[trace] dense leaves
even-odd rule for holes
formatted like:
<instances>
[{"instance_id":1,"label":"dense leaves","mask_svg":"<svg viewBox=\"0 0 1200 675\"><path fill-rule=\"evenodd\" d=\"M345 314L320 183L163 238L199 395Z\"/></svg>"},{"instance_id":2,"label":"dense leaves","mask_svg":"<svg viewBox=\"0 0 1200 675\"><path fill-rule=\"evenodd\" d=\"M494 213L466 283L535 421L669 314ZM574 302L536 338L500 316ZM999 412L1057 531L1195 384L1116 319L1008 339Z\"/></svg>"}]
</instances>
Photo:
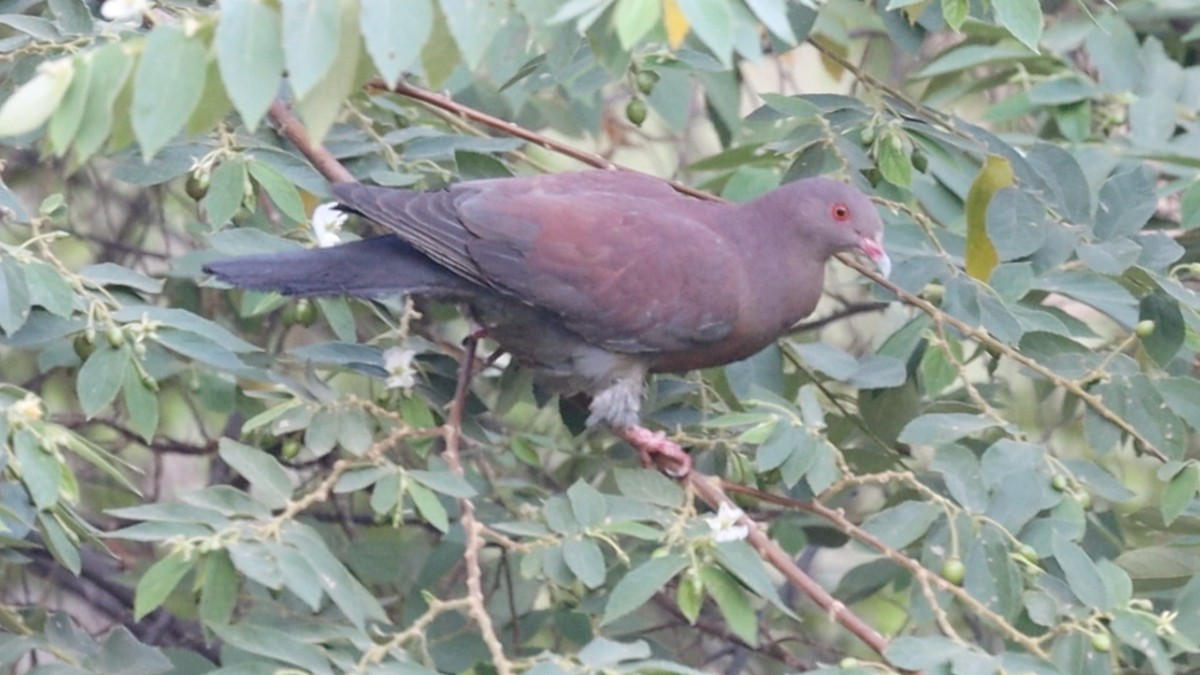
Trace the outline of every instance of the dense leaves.
<instances>
[{"instance_id":1,"label":"dense leaves","mask_svg":"<svg viewBox=\"0 0 1200 675\"><path fill-rule=\"evenodd\" d=\"M342 671L464 672L488 664L500 672L795 670L863 672L865 661L930 672L1186 672L1200 665L1200 551L1196 547L1200 386L1194 376L1200 319L1194 232L1200 223L1200 13L1174 2L911 1L661 0L311 0L160 3L145 17L135 2L54 0L1 6L3 182L0 186L0 472L1 664L32 668L50 654L73 672ZM214 256L287 250L368 236L365 227L315 215L331 177L302 138L322 145L360 181L433 190L451 181L571 168L554 150L642 166L731 200L746 201L786 181L828 173L875 195L885 213L892 279L873 284L835 264L820 322L745 361L697 374L657 376L647 391L647 419L691 448L703 477L720 476L743 510L706 506L694 487L637 467L635 455L600 431L582 432L576 402L555 398L504 357L479 369L467 401L459 468L441 456L462 337L473 328L451 307L396 298L302 300L214 287L199 271ZM788 558L835 594L831 612L818 609L789 570ZM486 122L486 114L545 136L532 143ZM398 81L446 93L415 98L386 91ZM844 610L882 637L851 627Z\"/></svg>"}]
</instances>

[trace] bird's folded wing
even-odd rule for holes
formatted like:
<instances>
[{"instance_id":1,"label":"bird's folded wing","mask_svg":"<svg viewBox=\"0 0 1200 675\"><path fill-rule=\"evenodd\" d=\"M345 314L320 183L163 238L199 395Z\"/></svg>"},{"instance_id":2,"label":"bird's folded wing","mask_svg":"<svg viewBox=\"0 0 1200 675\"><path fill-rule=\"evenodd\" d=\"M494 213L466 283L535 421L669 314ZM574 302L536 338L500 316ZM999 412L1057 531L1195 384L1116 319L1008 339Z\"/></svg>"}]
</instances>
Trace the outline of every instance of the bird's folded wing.
<instances>
[{"instance_id":1,"label":"bird's folded wing","mask_svg":"<svg viewBox=\"0 0 1200 675\"><path fill-rule=\"evenodd\" d=\"M466 245L470 257L492 287L562 317L566 326L589 342L614 351L638 353L683 351L722 339L734 329L740 297L746 291L745 270L732 246L694 216L691 200L682 198L662 200L641 196L600 193L497 195L481 192L457 201L459 219L474 236Z\"/></svg>"}]
</instances>

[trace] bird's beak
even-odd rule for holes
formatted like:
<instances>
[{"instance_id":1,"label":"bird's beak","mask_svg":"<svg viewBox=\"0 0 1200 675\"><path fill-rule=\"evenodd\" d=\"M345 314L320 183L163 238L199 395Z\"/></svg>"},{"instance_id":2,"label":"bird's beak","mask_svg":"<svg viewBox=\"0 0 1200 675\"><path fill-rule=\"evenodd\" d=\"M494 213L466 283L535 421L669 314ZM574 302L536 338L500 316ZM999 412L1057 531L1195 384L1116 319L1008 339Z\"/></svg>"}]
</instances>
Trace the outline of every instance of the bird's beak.
<instances>
[{"instance_id":1,"label":"bird's beak","mask_svg":"<svg viewBox=\"0 0 1200 675\"><path fill-rule=\"evenodd\" d=\"M859 237L859 249L870 259L875 263L881 275L886 278L889 277L892 267L890 259L884 249L882 242L882 232L874 238L864 236Z\"/></svg>"}]
</instances>

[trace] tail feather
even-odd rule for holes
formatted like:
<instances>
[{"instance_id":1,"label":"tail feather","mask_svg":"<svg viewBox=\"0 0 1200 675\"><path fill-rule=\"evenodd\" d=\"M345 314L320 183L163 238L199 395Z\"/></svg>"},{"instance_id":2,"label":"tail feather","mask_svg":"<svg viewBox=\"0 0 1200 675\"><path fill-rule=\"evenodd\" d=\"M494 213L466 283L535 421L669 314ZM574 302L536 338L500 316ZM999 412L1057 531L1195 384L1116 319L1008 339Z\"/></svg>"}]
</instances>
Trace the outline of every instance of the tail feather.
<instances>
[{"instance_id":1,"label":"tail feather","mask_svg":"<svg viewBox=\"0 0 1200 675\"><path fill-rule=\"evenodd\" d=\"M286 295L378 297L397 294L461 295L478 289L474 285L437 264L396 236L382 236L332 247L275 254L245 256L216 261L203 266L205 271L234 286L253 290L276 291Z\"/></svg>"}]
</instances>

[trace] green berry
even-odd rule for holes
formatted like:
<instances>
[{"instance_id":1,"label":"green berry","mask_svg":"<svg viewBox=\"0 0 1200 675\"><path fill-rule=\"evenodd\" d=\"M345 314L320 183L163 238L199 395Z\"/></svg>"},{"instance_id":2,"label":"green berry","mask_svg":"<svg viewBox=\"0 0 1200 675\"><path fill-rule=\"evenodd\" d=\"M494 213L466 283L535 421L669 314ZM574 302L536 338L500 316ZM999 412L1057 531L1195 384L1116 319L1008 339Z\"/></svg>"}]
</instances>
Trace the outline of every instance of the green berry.
<instances>
[{"instance_id":1,"label":"green berry","mask_svg":"<svg viewBox=\"0 0 1200 675\"><path fill-rule=\"evenodd\" d=\"M317 316L317 312L316 308L311 301L305 298L301 298L285 309L283 316L284 324L291 325L311 326L316 320Z\"/></svg>"},{"instance_id":2,"label":"green berry","mask_svg":"<svg viewBox=\"0 0 1200 675\"><path fill-rule=\"evenodd\" d=\"M1099 652L1110 652L1112 645L1110 636L1106 633L1094 633L1091 640L1093 649Z\"/></svg>"},{"instance_id":3,"label":"green berry","mask_svg":"<svg viewBox=\"0 0 1200 675\"><path fill-rule=\"evenodd\" d=\"M295 439L287 439L282 445L280 455L283 460L292 460L298 455L302 447L300 442Z\"/></svg>"},{"instance_id":4,"label":"green berry","mask_svg":"<svg viewBox=\"0 0 1200 675\"><path fill-rule=\"evenodd\" d=\"M1155 332L1156 324L1153 320L1142 320L1137 323L1134 330L1137 336L1141 338L1147 338Z\"/></svg>"},{"instance_id":5,"label":"green berry","mask_svg":"<svg viewBox=\"0 0 1200 675\"><path fill-rule=\"evenodd\" d=\"M865 126L861 132L861 140L864 145L869 145L874 141L876 134L874 126Z\"/></svg>"},{"instance_id":6,"label":"green berry","mask_svg":"<svg viewBox=\"0 0 1200 675\"><path fill-rule=\"evenodd\" d=\"M94 336L90 340L86 333L80 335L75 338L72 345L75 352L81 361L86 361L89 356L95 351L95 345Z\"/></svg>"},{"instance_id":7,"label":"green berry","mask_svg":"<svg viewBox=\"0 0 1200 675\"><path fill-rule=\"evenodd\" d=\"M965 577L965 566L961 560L955 556L947 559L944 563L941 570L941 576L947 581L955 585L961 585Z\"/></svg>"},{"instance_id":8,"label":"green berry","mask_svg":"<svg viewBox=\"0 0 1200 675\"><path fill-rule=\"evenodd\" d=\"M1088 492L1082 490L1074 494L1074 497L1081 507L1082 509L1087 510L1092 506L1092 495Z\"/></svg>"},{"instance_id":9,"label":"green berry","mask_svg":"<svg viewBox=\"0 0 1200 675\"><path fill-rule=\"evenodd\" d=\"M198 201L202 200L207 194L210 182L210 175L207 170L192 172L188 177L185 183L185 191L193 200Z\"/></svg>"},{"instance_id":10,"label":"green berry","mask_svg":"<svg viewBox=\"0 0 1200 675\"><path fill-rule=\"evenodd\" d=\"M856 668L860 666L861 662L857 659L853 657L847 657L842 659L839 663L839 667L845 669Z\"/></svg>"},{"instance_id":11,"label":"green berry","mask_svg":"<svg viewBox=\"0 0 1200 675\"><path fill-rule=\"evenodd\" d=\"M1061 492L1066 490L1069 486L1069 482L1066 476L1059 474L1057 474L1052 477L1051 485L1054 490Z\"/></svg>"},{"instance_id":12,"label":"green berry","mask_svg":"<svg viewBox=\"0 0 1200 675\"><path fill-rule=\"evenodd\" d=\"M106 338L110 346L117 349L125 343L125 334L121 327L114 324L113 325L109 325L106 331Z\"/></svg>"},{"instance_id":13,"label":"green berry","mask_svg":"<svg viewBox=\"0 0 1200 675\"><path fill-rule=\"evenodd\" d=\"M661 78L657 72L650 70L645 70L638 73L635 77L635 84L639 92L645 95L649 95Z\"/></svg>"},{"instance_id":14,"label":"green berry","mask_svg":"<svg viewBox=\"0 0 1200 675\"><path fill-rule=\"evenodd\" d=\"M919 149L914 149L911 158L912 166L919 172L924 173L928 170L929 160L925 152Z\"/></svg>"},{"instance_id":15,"label":"green berry","mask_svg":"<svg viewBox=\"0 0 1200 675\"><path fill-rule=\"evenodd\" d=\"M628 121L635 125L640 127L646 119L648 112L648 107L644 100L640 98L634 98L627 104L625 112Z\"/></svg>"}]
</instances>

